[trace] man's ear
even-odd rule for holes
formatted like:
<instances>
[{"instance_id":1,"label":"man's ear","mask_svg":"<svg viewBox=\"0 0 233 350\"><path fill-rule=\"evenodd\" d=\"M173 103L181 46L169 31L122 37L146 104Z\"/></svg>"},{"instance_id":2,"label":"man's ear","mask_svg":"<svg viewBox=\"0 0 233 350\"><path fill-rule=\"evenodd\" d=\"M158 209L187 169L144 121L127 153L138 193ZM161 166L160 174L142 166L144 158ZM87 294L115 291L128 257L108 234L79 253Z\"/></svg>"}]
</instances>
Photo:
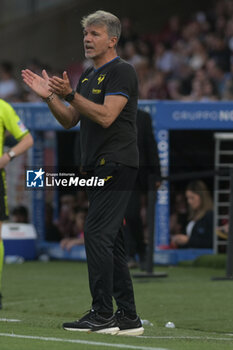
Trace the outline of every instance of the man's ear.
<instances>
[{"instance_id":1,"label":"man's ear","mask_svg":"<svg viewBox=\"0 0 233 350\"><path fill-rule=\"evenodd\" d=\"M111 48L116 46L118 40L117 37L111 37L109 43L109 47Z\"/></svg>"}]
</instances>

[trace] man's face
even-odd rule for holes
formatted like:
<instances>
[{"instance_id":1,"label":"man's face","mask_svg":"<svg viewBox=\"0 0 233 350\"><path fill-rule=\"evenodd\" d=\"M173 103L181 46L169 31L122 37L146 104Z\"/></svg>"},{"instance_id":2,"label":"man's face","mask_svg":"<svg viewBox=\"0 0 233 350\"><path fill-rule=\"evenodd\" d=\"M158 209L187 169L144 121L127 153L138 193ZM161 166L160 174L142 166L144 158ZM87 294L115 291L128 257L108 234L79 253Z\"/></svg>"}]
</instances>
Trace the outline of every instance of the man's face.
<instances>
[{"instance_id":1,"label":"man's face","mask_svg":"<svg viewBox=\"0 0 233 350\"><path fill-rule=\"evenodd\" d=\"M94 59L105 55L109 48L113 47L115 45L114 44L111 37L110 39L107 31L107 27L104 25L99 26L93 25L89 25L91 26L87 26L84 30L84 43L85 57L90 59Z\"/></svg>"}]
</instances>

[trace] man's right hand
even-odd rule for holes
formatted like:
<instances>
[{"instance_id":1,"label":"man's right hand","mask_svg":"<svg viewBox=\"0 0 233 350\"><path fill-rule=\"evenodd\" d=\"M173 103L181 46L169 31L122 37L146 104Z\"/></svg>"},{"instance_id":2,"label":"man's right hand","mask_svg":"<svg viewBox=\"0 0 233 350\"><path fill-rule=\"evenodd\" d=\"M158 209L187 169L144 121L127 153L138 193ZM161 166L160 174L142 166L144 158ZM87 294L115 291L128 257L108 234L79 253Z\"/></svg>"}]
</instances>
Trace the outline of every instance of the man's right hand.
<instances>
[{"instance_id":1,"label":"man's right hand","mask_svg":"<svg viewBox=\"0 0 233 350\"><path fill-rule=\"evenodd\" d=\"M42 98L47 98L50 94L51 96L51 91L49 85L48 86L49 81L49 77L46 71L44 69L42 72L42 77L32 72L31 70L27 69L26 70L22 70L22 77L24 82L38 95Z\"/></svg>"}]
</instances>

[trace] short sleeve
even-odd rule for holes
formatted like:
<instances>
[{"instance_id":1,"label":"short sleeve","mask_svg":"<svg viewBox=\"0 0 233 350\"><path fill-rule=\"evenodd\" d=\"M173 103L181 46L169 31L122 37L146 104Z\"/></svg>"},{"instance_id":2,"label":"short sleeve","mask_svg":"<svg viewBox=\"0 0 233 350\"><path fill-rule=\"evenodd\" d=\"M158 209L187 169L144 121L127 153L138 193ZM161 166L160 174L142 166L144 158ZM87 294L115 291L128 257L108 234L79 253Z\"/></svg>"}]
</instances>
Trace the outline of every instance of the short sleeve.
<instances>
[{"instance_id":1,"label":"short sleeve","mask_svg":"<svg viewBox=\"0 0 233 350\"><path fill-rule=\"evenodd\" d=\"M130 64L124 63L116 66L110 73L106 87L105 92L105 96L112 95L122 95L129 99L131 95L137 95L138 91L138 85L136 73L134 69Z\"/></svg>"},{"instance_id":2,"label":"short sleeve","mask_svg":"<svg viewBox=\"0 0 233 350\"><path fill-rule=\"evenodd\" d=\"M0 105L1 109L1 116L3 120L3 124L5 128L6 129L18 140L20 139L29 132L28 130L18 116L15 111L9 104L2 100Z\"/></svg>"}]
</instances>

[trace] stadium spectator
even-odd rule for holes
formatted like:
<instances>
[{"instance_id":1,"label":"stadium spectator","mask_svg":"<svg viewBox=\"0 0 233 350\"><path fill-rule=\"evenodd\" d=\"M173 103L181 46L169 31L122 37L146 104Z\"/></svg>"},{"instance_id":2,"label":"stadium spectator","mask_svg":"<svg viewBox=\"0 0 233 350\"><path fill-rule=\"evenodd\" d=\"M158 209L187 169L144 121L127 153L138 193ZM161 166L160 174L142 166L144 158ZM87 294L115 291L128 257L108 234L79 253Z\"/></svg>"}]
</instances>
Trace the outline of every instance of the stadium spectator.
<instances>
[{"instance_id":1,"label":"stadium spectator","mask_svg":"<svg viewBox=\"0 0 233 350\"><path fill-rule=\"evenodd\" d=\"M76 192L76 202L77 206L85 209L88 209L89 205L88 198L85 190L80 190Z\"/></svg>"},{"instance_id":2,"label":"stadium spectator","mask_svg":"<svg viewBox=\"0 0 233 350\"><path fill-rule=\"evenodd\" d=\"M212 33L208 35L211 36L211 40L209 40L209 46L207 49L209 58L215 61L216 65L222 68L223 71L226 72L230 70L230 57L231 53L229 48L226 42L225 38L219 36L219 35Z\"/></svg>"},{"instance_id":3,"label":"stadium spectator","mask_svg":"<svg viewBox=\"0 0 233 350\"><path fill-rule=\"evenodd\" d=\"M8 102L13 101L18 98L19 90L18 85L16 80L13 76L13 67L12 63L8 62L2 62L0 65L0 99L4 99Z\"/></svg>"},{"instance_id":4,"label":"stadium spectator","mask_svg":"<svg viewBox=\"0 0 233 350\"><path fill-rule=\"evenodd\" d=\"M208 102L215 101L219 100L218 96L218 92L217 91L216 86L212 80L208 79L207 79L203 81L202 90L202 97L200 98L200 102ZM226 85L225 88L226 90Z\"/></svg>"},{"instance_id":5,"label":"stadium spectator","mask_svg":"<svg viewBox=\"0 0 233 350\"><path fill-rule=\"evenodd\" d=\"M21 223L28 223L28 210L25 206L21 205L14 208L13 209L11 213L11 220L12 222Z\"/></svg>"},{"instance_id":6,"label":"stadium spectator","mask_svg":"<svg viewBox=\"0 0 233 350\"><path fill-rule=\"evenodd\" d=\"M215 84L217 88L218 94L220 97L221 98L222 98L224 94L225 86L229 78L228 75L219 64L218 65L214 59L209 59L207 62L206 67L208 76Z\"/></svg>"},{"instance_id":7,"label":"stadium spectator","mask_svg":"<svg viewBox=\"0 0 233 350\"><path fill-rule=\"evenodd\" d=\"M148 58L144 57L143 57L141 61L136 64L135 65L135 70L136 70L139 83L139 95L142 99L143 98L145 89L148 84L149 79L150 79L152 74L154 74L154 70L151 66Z\"/></svg>"},{"instance_id":8,"label":"stadium spectator","mask_svg":"<svg viewBox=\"0 0 233 350\"><path fill-rule=\"evenodd\" d=\"M163 72L159 71L155 71L153 72L151 77L144 85L143 90L141 94L143 99L158 99L156 100L162 99L160 100L168 99L168 90L166 84L165 78L165 74Z\"/></svg>"},{"instance_id":9,"label":"stadium spectator","mask_svg":"<svg viewBox=\"0 0 233 350\"><path fill-rule=\"evenodd\" d=\"M228 79L230 80L227 80L225 84L224 89L222 96L222 100L225 101L232 101L233 99L233 79Z\"/></svg>"},{"instance_id":10,"label":"stadium spectator","mask_svg":"<svg viewBox=\"0 0 233 350\"><path fill-rule=\"evenodd\" d=\"M60 243L61 248L69 251L71 250L73 246L82 245L84 244L84 225L87 213L87 210L83 208L77 208L75 209L74 220L74 231L75 235L72 237L62 239Z\"/></svg>"},{"instance_id":11,"label":"stadium spectator","mask_svg":"<svg viewBox=\"0 0 233 350\"><path fill-rule=\"evenodd\" d=\"M185 232L185 230L187 223L188 211L187 204L185 196L183 192L174 193L174 192L175 191L171 192L171 205L170 226L170 235L173 236L180 233L181 232Z\"/></svg>"},{"instance_id":12,"label":"stadium spectator","mask_svg":"<svg viewBox=\"0 0 233 350\"><path fill-rule=\"evenodd\" d=\"M213 248L213 205L211 197L209 192L204 182L199 180L191 182L187 187L186 192L186 197L188 202L189 210L189 215L188 219L189 221L186 228L186 233L182 233L176 234L171 237L171 242L175 245L180 248Z\"/></svg>"},{"instance_id":13,"label":"stadium spectator","mask_svg":"<svg viewBox=\"0 0 233 350\"><path fill-rule=\"evenodd\" d=\"M75 195L73 194L65 194L60 197L60 210L59 217L56 223L56 225L60 233L60 238L73 237L74 235L74 209L76 205Z\"/></svg>"},{"instance_id":14,"label":"stadium spectator","mask_svg":"<svg viewBox=\"0 0 233 350\"><path fill-rule=\"evenodd\" d=\"M61 239L61 235L59 230L53 218L53 206L49 203L47 202L45 206L45 240L49 242L59 242Z\"/></svg>"},{"instance_id":15,"label":"stadium spectator","mask_svg":"<svg viewBox=\"0 0 233 350\"><path fill-rule=\"evenodd\" d=\"M196 76L192 81L191 93L188 95L183 95L180 93L181 89L181 85L179 81L174 79L169 82L168 87L169 95L174 99L182 101L192 101L205 102L214 101L218 100L218 94L216 86L213 81L207 78L204 78Z\"/></svg>"},{"instance_id":16,"label":"stadium spectator","mask_svg":"<svg viewBox=\"0 0 233 350\"><path fill-rule=\"evenodd\" d=\"M131 42L135 43L138 39L138 35L135 31L133 27L133 24L131 19L127 17L125 17L121 19L121 35L118 43L118 47L123 48L124 48L127 42Z\"/></svg>"},{"instance_id":17,"label":"stadium spectator","mask_svg":"<svg viewBox=\"0 0 233 350\"><path fill-rule=\"evenodd\" d=\"M197 71L197 70L202 68L205 64L207 60L208 56L204 45L199 39L195 39L191 42L190 49L190 54L188 59L188 63L190 67L191 67L193 71Z\"/></svg>"},{"instance_id":18,"label":"stadium spectator","mask_svg":"<svg viewBox=\"0 0 233 350\"><path fill-rule=\"evenodd\" d=\"M4 169L10 161L30 148L33 144L33 140L31 135L27 129L20 120L13 108L6 102L0 99L0 310L2 307L1 298L2 300L1 291L1 284L3 264L4 254L4 249L3 242L1 238L1 234L2 222L8 219L7 197L6 190L6 182L5 171ZM16 145L11 148L8 152L4 152L3 146L4 144L4 135L6 129L13 135L15 139L19 141Z\"/></svg>"},{"instance_id":19,"label":"stadium spectator","mask_svg":"<svg viewBox=\"0 0 233 350\"><path fill-rule=\"evenodd\" d=\"M142 56L138 54L135 44L132 42L128 41L125 45L124 50L124 59L130 64L134 66L142 61Z\"/></svg>"},{"instance_id":20,"label":"stadium spectator","mask_svg":"<svg viewBox=\"0 0 233 350\"><path fill-rule=\"evenodd\" d=\"M159 40L163 42L169 43L172 46L180 39L181 35L181 25L179 16L175 15L174 15L170 17L167 24L163 30L161 32L159 36Z\"/></svg>"},{"instance_id":21,"label":"stadium spectator","mask_svg":"<svg viewBox=\"0 0 233 350\"><path fill-rule=\"evenodd\" d=\"M137 47L138 51L142 58L146 58L150 61L148 62L152 62L153 54L153 48L151 44L147 41L145 41L139 38L137 41Z\"/></svg>"},{"instance_id":22,"label":"stadium spectator","mask_svg":"<svg viewBox=\"0 0 233 350\"><path fill-rule=\"evenodd\" d=\"M168 75L168 74L174 70L175 60L175 55L173 51L171 49L168 44L166 45L162 42L158 42L155 47L155 51L154 60L156 69Z\"/></svg>"}]
</instances>

